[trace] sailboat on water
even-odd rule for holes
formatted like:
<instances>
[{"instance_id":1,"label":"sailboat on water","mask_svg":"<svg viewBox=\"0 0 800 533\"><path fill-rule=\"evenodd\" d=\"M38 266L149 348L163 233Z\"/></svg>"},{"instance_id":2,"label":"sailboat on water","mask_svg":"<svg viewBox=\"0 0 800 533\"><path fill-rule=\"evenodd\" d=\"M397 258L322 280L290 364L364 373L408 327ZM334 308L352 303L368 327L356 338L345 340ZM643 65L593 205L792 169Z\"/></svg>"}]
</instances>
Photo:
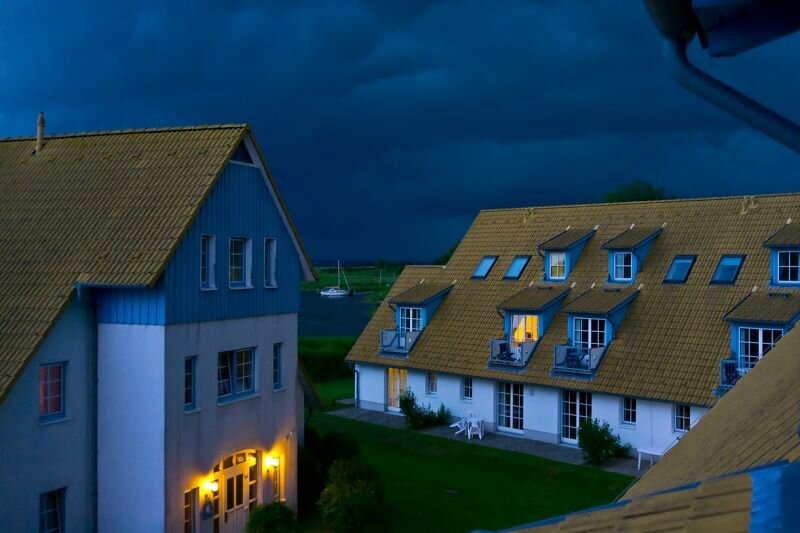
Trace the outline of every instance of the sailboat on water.
<instances>
[{"instance_id":1,"label":"sailboat on water","mask_svg":"<svg viewBox=\"0 0 800 533\"><path fill-rule=\"evenodd\" d=\"M325 288L320 291L320 296L325 297L342 297L352 295L353 291L341 266L341 262L337 260L337 285ZM346 289L341 287L341 280L343 277L347 287Z\"/></svg>"}]
</instances>

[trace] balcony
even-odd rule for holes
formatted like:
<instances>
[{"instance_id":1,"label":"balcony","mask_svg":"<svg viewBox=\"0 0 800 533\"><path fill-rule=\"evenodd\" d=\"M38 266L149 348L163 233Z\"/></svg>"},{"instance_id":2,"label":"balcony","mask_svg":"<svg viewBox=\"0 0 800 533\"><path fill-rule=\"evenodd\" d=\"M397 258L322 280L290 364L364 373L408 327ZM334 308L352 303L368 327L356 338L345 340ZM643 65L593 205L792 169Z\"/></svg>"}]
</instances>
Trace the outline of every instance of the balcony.
<instances>
[{"instance_id":1,"label":"balcony","mask_svg":"<svg viewBox=\"0 0 800 533\"><path fill-rule=\"evenodd\" d=\"M529 361L532 354L537 344L537 341L516 342L505 339L492 339L490 342L490 357L489 364L492 365L516 367L525 367Z\"/></svg>"},{"instance_id":2,"label":"balcony","mask_svg":"<svg viewBox=\"0 0 800 533\"><path fill-rule=\"evenodd\" d=\"M382 330L380 336L380 353L387 355L393 355L406 356L412 348L420 334L420 331L406 331L395 328L390 330Z\"/></svg>"},{"instance_id":3,"label":"balcony","mask_svg":"<svg viewBox=\"0 0 800 533\"><path fill-rule=\"evenodd\" d=\"M720 363L720 385L714 392L715 396L720 397L733 387L746 370L739 367L739 363L735 356L731 356L730 358L721 360Z\"/></svg>"},{"instance_id":4,"label":"balcony","mask_svg":"<svg viewBox=\"0 0 800 533\"><path fill-rule=\"evenodd\" d=\"M553 372L574 374L590 376L594 374L610 344L610 343L605 346L588 349L566 345L556 345L554 348L554 367Z\"/></svg>"}]
</instances>

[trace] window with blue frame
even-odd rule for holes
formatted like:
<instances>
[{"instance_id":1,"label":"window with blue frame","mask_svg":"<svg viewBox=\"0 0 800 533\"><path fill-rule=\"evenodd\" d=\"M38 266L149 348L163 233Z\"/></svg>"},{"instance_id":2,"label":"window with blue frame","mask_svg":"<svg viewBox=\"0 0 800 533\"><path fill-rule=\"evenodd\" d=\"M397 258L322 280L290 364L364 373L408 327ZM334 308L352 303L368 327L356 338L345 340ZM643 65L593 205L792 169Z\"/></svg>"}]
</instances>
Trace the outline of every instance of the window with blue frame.
<instances>
[{"instance_id":1,"label":"window with blue frame","mask_svg":"<svg viewBox=\"0 0 800 533\"><path fill-rule=\"evenodd\" d=\"M777 251L777 283L796 284L800 283L800 251L796 250L788 251Z\"/></svg>"},{"instance_id":2,"label":"window with blue frame","mask_svg":"<svg viewBox=\"0 0 800 533\"><path fill-rule=\"evenodd\" d=\"M744 260L744 256L740 255L723 255L720 259L716 270L712 278L711 283L718 284L734 284L737 278Z\"/></svg>"},{"instance_id":3,"label":"window with blue frame","mask_svg":"<svg viewBox=\"0 0 800 533\"><path fill-rule=\"evenodd\" d=\"M215 270L216 266L216 256L215 235L201 235L200 282L202 289L214 289L216 280Z\"/></svg>"},{"instance_id":4,"label":"window with blue frame","mask_svg":"<svg viewBox=\"0 0 800 533\"><path fill-rule=\"evenodd\" d=\"M252 348L224 352L218 353L218 399L223 400L254 393L254 352Z\"/></svg>"},{"instance_id":5,"label":"window with blue frame","mask_svg":"<svg viewBox=\"0 0 800 533\"><path fill-rule=\"evenodd\" d=\"M65 417L65 363L44 364L39 367L39 412L40 420L46 421Z\"/></svg>"},{"instance_id":6,"label":"window with blue frame","mask_svg":"<svg viewBox=\"0 0 800 533\"><path fill-rule=\"evenodd\" d=\"M633 278L633 256L632 252L623 251L621 252L612 252L612 271L611 273L613 281L631 281Z\"/></svg>"},{"instance_id":7,"label":"window with blue frame","mask_svg":"<svg viewBox=\"0 0 800 533\"><path fill-rule=\"evenodd\" d=\"M781 329L769 328L739 327L739 367L741 371L746 371L753 367L763 356L775 346L782 336L783 332Z\"/></svg>"},{"instance_id":8,"label":"window with blue frame","mask_svg":"<svg viewBox=\"0 0 800 533\"><path fill-rule=\"evenodd\" d=\"M184 411L192 411L196 406L196 357L193 356L184 358Z\"/></svg>"},{"instance_id":9,"label":"window with blue frame","mask_svg":"<svg viewBox=\"0 0 800 533\"><path fill-rule=\"evenodd\" d=\"M232 237L229 243L229 284L231 288L248 288L252 287L251 277L252 261L252 241L250 238L238 237Z\"/></svg>"},{"instance_id":10,"label":"window with blue frame","mask_svg":"<svg viewBox=\"0 0 800 533\"><path fill-rule=\"evenodd\" d=\"M676 283L681 284L686 282L690 273L696 258L696 256L676 256L673 261L663 281L665 283Z\"/></svg>"},{"instance_id":11,"label":"window with blue frame","mask_svg":"<svg viewBox=\"0 0 800 533\"><path fill-rule=\"evenodd\" d=\"M587 351L595 348L606 346L606 319L575 317L573 323L573 346Z\"/></svg>"},{"instance_id":12,"label":"window with blue frame","mask_svg":"<svg viewBox=\"0 0 800 533\"><path fill-rule=\"evenodd\" d=\"M504 279L512 279L514 280L519 279L522 273L527 265L529 261L531 256L516 256L507 270L504 276Z\"/></svg>"},{"instance_id":13,"label":"window with blue frame","mask_svg":"<svg viewBox=\"0 0 800 533\"><path fill-rule=\"evenodd\" d=\"M472 279L485 279L488 275L497 260L497 256L484 256L481 260L472 275Z\"/></svg>"},{"instance_id":14,"label":"window with blue frame","mask_svg":"<svg viewBox=\"0 0 800 533\"><path fill-rule=\"evenodd\" d=\"M273 389L276 390L283 388L282 381L282 343L275 343L273 346Z\"/></svg>"},{"instance_id":15,"label":"window with blue frame","mask_svg":"<svg viewBox=\"0 0 800 533\"><path fill-rule=\"evenodd\" d=\"M556 281L561 281L567 278L566 263L566 252L547 252L547 274L546 279Z\"/></svg>"}]
</instances>

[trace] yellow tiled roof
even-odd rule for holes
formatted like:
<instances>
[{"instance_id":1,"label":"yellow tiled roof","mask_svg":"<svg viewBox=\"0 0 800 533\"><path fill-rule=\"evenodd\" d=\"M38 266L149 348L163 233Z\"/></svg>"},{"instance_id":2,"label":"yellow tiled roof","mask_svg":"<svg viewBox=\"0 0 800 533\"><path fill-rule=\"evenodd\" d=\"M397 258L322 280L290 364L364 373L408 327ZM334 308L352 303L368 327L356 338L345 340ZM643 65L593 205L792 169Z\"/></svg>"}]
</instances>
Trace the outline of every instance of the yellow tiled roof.
<instances>
[{"instance_id":1,"label":"yellow tiled roof","mask_svg":"<svg viewBox=\"0 0 800 533\"><path fill-rule=\"evenodd\" d=\"M743 322L751 321L784 324L788 323L800 314L800 293L784 291L766 291L753 293L749 295L726 314L725 320Z\"/></svg>"},{"instance_id":2,"label":"yellow tiled roof","mask_svg":"<svg viewBox=\"0 0 800 533\"><path fill-rule=\"evenodd\" d=\"M546 251L552 251L565 250L569 248L577 242L585 238L594 231L593 229L569 228L548 240L539 246L539 249Z\"/></svg>"},{"instance_id":3,"label":"yellow tiled roof","mask_svg":"<svg viewBox=\"0 0 800 533\"><path fill-rule=\"evenodd\" d=\"M524 289L502 302L498 307L500 309L509 309L537 311L546 307L555 300L564 295L570 291L569 287L539 286L532 286Z\"/></svg>"},{"instance_id":4,"label":"yellow tiled roof","mask_svg":"<svg viewBox=\"0 0 800 533\"><path fill-rule=\"evenodd\" d=\"M663 228L657 227L636 226L626 230L603 244L603 248L608 249L623 249L634 248L651 237Z\"/></svg>"},{"instance_id":5,"label":"yellow tiled roof","mask_svg":"<svg viewBox=\"0 0 800 533\"><path fill-rule=\"evenodd\" d=\"M421 281L457 282L438 309L406 359L378 356L380 330L394 328L394 315L385 303L379 308L349 354L347 360L554 387L576 389L707 406L713 403L712 391L719 385L719 361L730 355L730 325L722 317L757 285L763 290L769 279L769 251L762 242L783 226L788 218L800 218L800 194L756 196L493 210L481 211L444 269L407 268L398 279L387 300ZM641 228L662 228L634 282L643 289L631 305L592 381L551 376L554 345L567 342L567 319L565 313L557 313L523 372L488 368L489 340L503 336L503 322L496 312L498 305L532 283L550 285L543 282L543 259L534 251L538 243L543 243L568 227L600 227L586 245L566 283L553 286L573 286L572 294L580 294L594 284L602 288L608 276L607 252L601 244L623 233L632 223ZM744 254L748 255L734 286L709 283L722 254ZM661 283L675 255L697 255L697 260L685 284ZM533 256L517 282L501 278L516 254ZM469 279L477 263L486 255L499 255L495 269L483 280Z\"/></svg>"},{"instance_id":6,"label":"yellow tiled roof","mask_svg":"<svg viewBox=\"0 0 800 533\"><path fill-rule=\"evenodd\" d=\"M800 460L800 365L800 328L794 328L744 376L718 402L664 457L627 491L624 497L629 498L712 477L739 471L785 459L791 462Z\"/></svg>"},{"instance_id":7,"label":"yellow tiled roof","mask_svg":"<svg viewBox=\"0 0 800 533\"><path fill-rule=\"evenodd\" d=\"M800 224L796 223L788 223L763 243L767 246L800 246Z\"/></svg>"},{"instance_id":8,"label":"yellow tiled roof","mask_svg":"<svg viewBox=\"0 0 800 533\"><path fill-rule=\"evenodd\" d=\"M452 285L448 283L426 282L424 280L413 286L407 290L393 297L391 301L394 304L421 304L435 296L449 289Z\"/></svg>"},{"instance_id":9,"label":"yellow tiled roof","mask_svg":"<svg viewBox=\"0 0 800 533\"><path fill-rule=\"evenodd\" d=\"M608 314L638 295L638 291L634 289L608 288L594 288L585 291L565 305L562 309L564 312L575 313L602 314Z\"/></svg>"},{"instance_id":10,"label":"yellow tiled roof","mask_svg":"<svg viewBox=\"0 0 800 533\"><path fill-rule=\"evenodd\" d=\"M613 531L650 532L660 531L735 532L749 532L753 494L753 482L749 473L742 473L736 475L704 481L697 485L681 488L668 492L642 496L603 508L573 513L556 522L539 526L523 527L513 531L531 531L539 533L554 532L590 532Z\"/></svg>"},{"instance_id":11,"label":"yellow tiled roof","mask_svg":"<svg viewBox=\"0 0 800 533\"><path fill-rule=\"evenodd\" d=\"M69 299L76 284L146 286L154 284L243 136L250 130L246 125L223 125L46 136L42 152L34 156L35 138L0 139L0 272L0 393L1 402Z\"/></svg>"}]
</instances>

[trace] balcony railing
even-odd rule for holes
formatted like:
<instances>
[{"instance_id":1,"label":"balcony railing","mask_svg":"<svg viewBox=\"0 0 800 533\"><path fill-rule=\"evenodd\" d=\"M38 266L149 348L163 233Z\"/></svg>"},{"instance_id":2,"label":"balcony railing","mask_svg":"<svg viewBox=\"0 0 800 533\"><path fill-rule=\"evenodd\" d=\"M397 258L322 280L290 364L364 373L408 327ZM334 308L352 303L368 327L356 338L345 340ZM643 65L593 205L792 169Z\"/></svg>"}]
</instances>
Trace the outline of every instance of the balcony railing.
<instances>
[{"instance_id":1,"label":"balcony railing","mask_svg":"<svg viewBox=\"0 0 800 533\"><path fill-rule=\"evenodd\" d=\"M557 372L590 375L594 374L602 359L609 345L589 349L567 345L556 345L554 348L554 371Z\"/></svg>"},{"instance_id":2,"label":"balcony railing","mask_svg":"<svg viewBox=\"0 0 800 533\"><path fill-rule=\"evenodd\" d=\"M415 343L421 331L405 331L396 328L389 330L382 330L380 337L380 352L388 354L394 354L407 355Z\"/></svg>"},{"instance_id":3,"label":"balcony railing","mask_svg":"<svg viewBox=\"0 0 800 533\"><path fill-rule=\"evenodd\" d=\"M721 360L720 363L720 385L714 392L717 397L721 396L733 387L743 374L747 372L748 368L739 366L739 361L733 354L730 358Z\"/></svg>"},{"instance_id":4,"label":"balcony railing","mask_svg":"<svg viewBox=\"0 0 800 533\"><path fill-rule=\"evenodd\" d=\"M515 342L504 339L492 339L490 342L490 364L518 367L523 367L527 365L538 341Z\"/></svg>"}]
</instances>

